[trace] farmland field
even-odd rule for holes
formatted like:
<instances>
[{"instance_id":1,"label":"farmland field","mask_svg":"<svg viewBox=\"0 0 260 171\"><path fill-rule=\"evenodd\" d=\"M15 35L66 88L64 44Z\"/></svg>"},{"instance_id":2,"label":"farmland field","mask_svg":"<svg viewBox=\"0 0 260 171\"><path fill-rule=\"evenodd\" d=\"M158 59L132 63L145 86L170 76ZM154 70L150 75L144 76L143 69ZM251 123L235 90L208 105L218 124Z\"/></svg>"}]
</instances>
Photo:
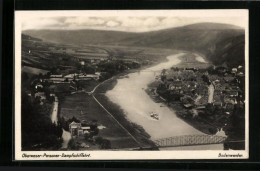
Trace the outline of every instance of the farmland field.
<instances>
[{"instance_id":1,"label":"farmland field","mask_svg":"<svg viewBox=\"0 0 260 171\"><path fill-rule=\"evenodd\" d=\"M27 66L23 66L22 69L23 72L29 73L37 75L41 73L41 74L45 74L50 71L46 70L45 70L37 68Z\"/></svg>"}]
</instances>

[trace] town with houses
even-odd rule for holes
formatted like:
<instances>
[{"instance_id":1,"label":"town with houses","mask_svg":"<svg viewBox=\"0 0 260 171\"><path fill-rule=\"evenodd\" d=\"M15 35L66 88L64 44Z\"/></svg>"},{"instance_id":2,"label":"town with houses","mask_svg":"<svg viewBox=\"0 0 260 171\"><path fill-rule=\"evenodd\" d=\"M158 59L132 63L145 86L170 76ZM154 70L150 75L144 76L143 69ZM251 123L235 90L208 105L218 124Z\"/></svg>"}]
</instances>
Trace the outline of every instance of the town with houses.
<instances>
[{"instance_id":1,"label":"town with houses","mask_svg":"<svg viewBox=\"0 0 260 171\"><path fill-rule=\"evenodd\" d=\"M241 119L237 119L235 124L242 130L245 128L239 126L244 124L245 100L245 73L244 66L240 65L236 67L230 68L225 64L217 66L212 65L202 68L191 67L188 61L187 63L181 63L177 68L175 66L168 70L164 70L156 77L156 81L152 83L148 86L147 93L157 102L163 102L174 109L178 108L177 115L204 132L210 134L215 133L224 128L226 134L230 134L229 138L235 138L232 135L234 131L229 127L231 120L230 116L236 116ZM240 134L237 138L244 140L244 134Z\"/></svg>"}]
</instances>

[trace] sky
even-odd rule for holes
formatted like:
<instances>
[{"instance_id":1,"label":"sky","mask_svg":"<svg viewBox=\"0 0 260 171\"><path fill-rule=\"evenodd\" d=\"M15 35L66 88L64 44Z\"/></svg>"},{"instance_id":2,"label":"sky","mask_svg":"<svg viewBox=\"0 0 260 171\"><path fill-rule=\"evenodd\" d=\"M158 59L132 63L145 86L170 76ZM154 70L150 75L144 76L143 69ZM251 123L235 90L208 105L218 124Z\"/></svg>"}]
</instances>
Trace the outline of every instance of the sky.
<instances>
[{"instance_id":1,"label":"sky","mask_svg":"<svg viewBox=\"0 0 260 171\"><path fill-rule=\"evenodd\" d=\"M116 11L97 11L58 11L57 12L51 11L31 11L25 12L25 11L16 13L17 18L21 19L22 26L22 30L35 29L61 29L68 30L87 29L110 30L133 32L142 32L151 31L170 28L182 26L196 23L207 22L230 24L245 28L247 24L247 11L243 10L171 10L152 10L120 11L122 10Z\"/></svg>"}]
</instances>

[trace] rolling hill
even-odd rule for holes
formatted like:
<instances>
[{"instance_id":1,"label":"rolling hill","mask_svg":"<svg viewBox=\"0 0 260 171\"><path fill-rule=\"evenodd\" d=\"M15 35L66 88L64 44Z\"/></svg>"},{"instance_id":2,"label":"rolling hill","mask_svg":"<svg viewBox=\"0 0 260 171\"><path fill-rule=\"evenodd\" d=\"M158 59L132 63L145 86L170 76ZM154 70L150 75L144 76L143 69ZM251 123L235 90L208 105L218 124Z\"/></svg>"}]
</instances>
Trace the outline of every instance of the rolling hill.
<instances>
[{"instance_id":1,"label":"rolling hill","mask_svg":"<svg viewBox=\"0 0 260 171\"><path fill-rule=\"evenodd\" d=\"M24 34L50 42L63 43L81 45L87 44L98 45L112 45L144 47L160 48L175 49L179 49L198 52L205 55L210 60L214 63L218 64L225 61L231 67L243 61L244 57L244 29L233 25L214 23L199 23L190 25L179 27L156 31L138 33L115 31L93 30L27 30L23 32Z\"/></svg>"}]
</instances>

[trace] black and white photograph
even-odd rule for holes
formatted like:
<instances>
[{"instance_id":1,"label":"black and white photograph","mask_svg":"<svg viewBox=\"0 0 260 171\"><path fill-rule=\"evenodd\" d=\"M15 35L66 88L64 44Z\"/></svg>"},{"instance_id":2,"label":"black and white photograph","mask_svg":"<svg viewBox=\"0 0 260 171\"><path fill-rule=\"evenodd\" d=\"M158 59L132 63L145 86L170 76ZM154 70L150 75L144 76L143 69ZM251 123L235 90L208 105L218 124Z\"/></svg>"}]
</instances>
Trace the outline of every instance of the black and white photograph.
<instances>
[{"instance_id":1,"label":"black and white photograph","mask_svg":"<svg viewBox=\"0 0 260 171\"><path fill-rule=\"evenodd\" d=\"M249 146L248 137L248 98L248 10L208 10L115 10L51 11L15 11L15 151L15 160L64 160L169 159L247 159Z\"/></svg>"}]
</instances>

